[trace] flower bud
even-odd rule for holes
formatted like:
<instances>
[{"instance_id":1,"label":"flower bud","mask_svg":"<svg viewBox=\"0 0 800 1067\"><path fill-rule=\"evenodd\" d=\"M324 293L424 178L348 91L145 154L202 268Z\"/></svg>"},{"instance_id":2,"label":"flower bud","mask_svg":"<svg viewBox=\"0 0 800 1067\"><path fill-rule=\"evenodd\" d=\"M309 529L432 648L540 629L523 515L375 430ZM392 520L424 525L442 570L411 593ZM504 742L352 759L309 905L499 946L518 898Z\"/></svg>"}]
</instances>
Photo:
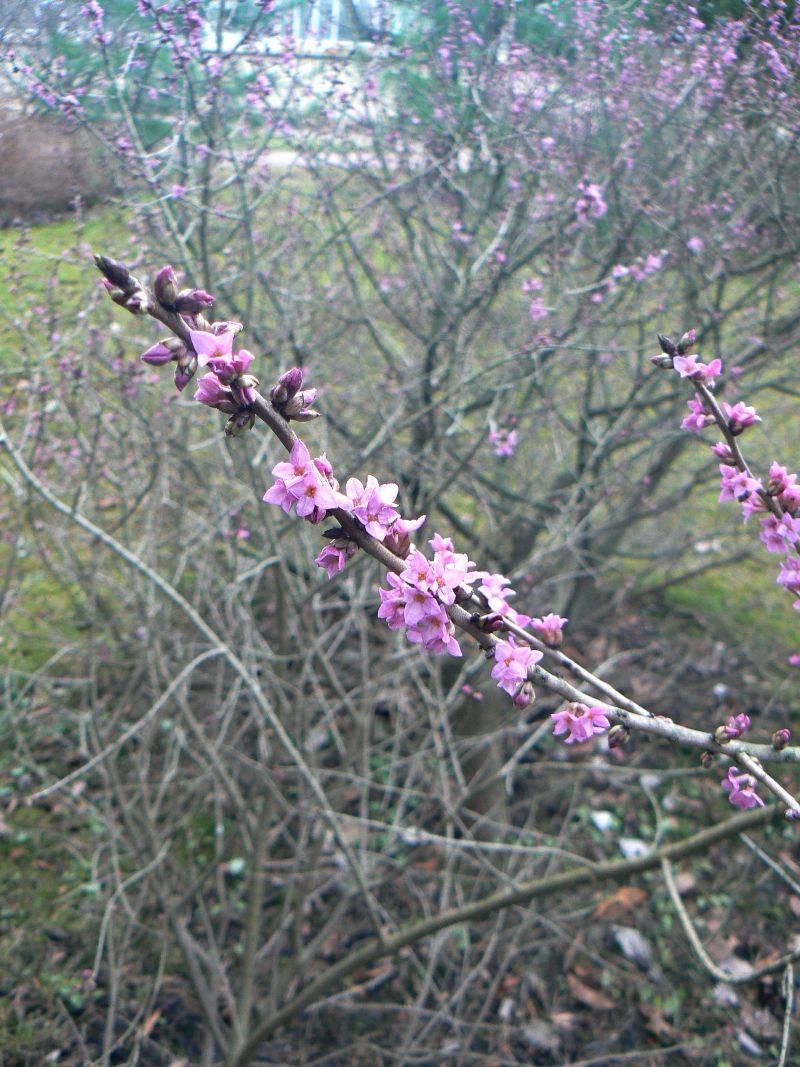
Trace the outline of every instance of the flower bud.
<instances>
[{"instance_id":1,"label":"flower bud","mask_svg":"<svg viewBox=\"0 0 800 1067\"><path fill-rule=\"evenodd\" d=\"M728 741L736 739L742 736L751 727L751 721L748 715L742 713L735 716L731 716L727 719L726 723L718 727L715 731L715 739L718 744L724 744Z\"/></svg>"},{"instance_id":2,"label":"flower bud","mask_svg":"<svg viewBox=\"0 0 800 1067\"><path fill-rule=\"evenodd\" d=\"M680 353L670 338L664 335L658 334L657 337L663 353L669 356L674 356Z\"/></svg>"},{"instance_id":3,"label":"flower bud","mask_svg":"<svg viewBox=\"0 0 800 1067\"><path fill-rule=\"evenodd\" d=\"M661 354L657 354L650 357L650 362L661 369L671 369L673 366L673 361L671 357Z\"/></svg>"},{"instance_id":4,"label":"flower bud","mask_svg":"<svg viewBox=\"0 0 800 1067\"><path fill-rule=\"evenodd\" d=\"M693 347L697 338L696 330L691 329L682 335L677 347L679 354L683 355Z\"/></svg>"},{"instance_id":5,"label":"flower bud","mask_svg":"<svg viewBox=\"0 0 800 1067\"><path fill-rule=\"evenodd\" d=\"M117 261L101 255L94 255L94 261L97 267L112 286L127 292L131 291L136 287L137 283L126 267Z\"/></svg>"},{"instance_id":6,"label":"flower bud","mask_svg":"<svg viewBox=\"0 0 800 1067\"><path fill-rule=\"evenodd\" d=\"M170 310L174 310L174 306L178 296L177 279L172 266L166 265L159 270L154 280L153 287L153 291L158 303Z\"/></svg>"},{"instance_id":7,"label":"flower bud","mask_svg":"<svg viewBox=\"0 0 800 1067\"><path fill-rule=\"evenodd\" d=\"M178 293L174 303L174 310L180 314L194 314L199 313L213 305L215 298L204 290L200 289L186 289Z\"/></svg>"},{"instance_id":8,"label":"flower bud","mask_svg":"<svg viewBox=\"0 0 800 1067\"><path fill-rule=\"evenodd\" d=\"M701 764L705 769L709 769L713 765L715 757L714 753L706 749L701 755L700 760Z\"/></svg>"},{"instance_id":9,"label":"flower bud","mask_svg":"<svg viewBox=\"0 0 800 1067\"><path fill-rule=\"evenodd\" d=\"M533 685L529 680L522 683L519 689L512 698L512 703L515 708L522 710L528 706L535 697Z\"/></svg>"},{"instance_id":10,"label":"flower bud","mask_svg":"<svg viewBox=\"0 0 800 1067\"><path fill-rule=\"evenodd\" d=\"M487 633L493 633L503 630L505 626L505 621L503 615L497 612L491 612L481 617L480 625L482 630Z\"/></svg>"},{"instance_id":11,"label":"flower bud","mask_svg":"<svg viewBox=\"0 0 800 1067\"><path fill-rule=\"evenodd\" d=\"M147 350L140 356L141 360L153 366L162 366L178 357L163 341L159 341Z\"/></svg>"},{"instance_id":12,"label":"flower bud","mask_svg":"<svg viewBox=\"0 0 800 1067\"><path fill-rule=\"evenodd\" d=\"M179 391L183 391L192 379L197 369L198 364L196 356L192 355L187 358L186 357L179 359L175 372L174 380L176 386Z\"/></svg>"},{"instance_id":13,"label":"flower bud","mask_svg":"<svg viewBox=\"0 0 800 1067\"><path fill-rule=\"evenodd\" d=\"M779 751L787 747L791 740L791 731L787 728L781 728L774 732L772 736L772 745L774 749Z\"/></svg>"},{"instance_id":14,"label":"flower bud","mask_svg":"<svg viewBox=\"0 0 800 1067\"><path fill-rule=\"evenodd\" d=\"M273 405L277 407L285 404L294 397L302 385L303 378L302 369L295 367L282 374L275 385L270 392L270 399Z\"/></svg>"},{"instance_id":15,"label":"flower bud","mask_svg":"<svg viewBox=\"0 0 800 1067\"><path fill-rule=\"evenodd\" d=\"M244 328L242 322L234 321L222 320L207 326L207 331L215 335L219 335L225 333L232 333L237 336Z\"/></svg>"}]
</instances>

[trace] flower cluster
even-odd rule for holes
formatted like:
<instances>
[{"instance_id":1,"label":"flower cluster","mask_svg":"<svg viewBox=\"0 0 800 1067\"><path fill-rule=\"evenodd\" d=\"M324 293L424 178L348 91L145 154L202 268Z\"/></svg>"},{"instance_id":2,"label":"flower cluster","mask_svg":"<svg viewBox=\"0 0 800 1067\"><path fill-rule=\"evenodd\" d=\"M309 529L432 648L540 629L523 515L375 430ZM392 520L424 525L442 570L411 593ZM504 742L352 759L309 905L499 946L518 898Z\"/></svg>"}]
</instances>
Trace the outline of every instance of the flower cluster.
<instances>
[{"instance_id":1,"label":"flower cluster","mask_svg":"<svg viewBox=\"0 0 800 1067\"><path fill-rule=\"evenodd\" d=\"M653 362L662 367L672 368L699 387L698 396L687 401L691 413L682 422L681 427L697 434L715 422L729 435L728 440L717 442L711 449L720 463L720 502L735 502L740 504L745 522L754 514L760 515L760 539L768 551L786 555L776 581L800 598L800 562L797 557L800 546L800 487L797 476L775 461L770 465L767 485L751 474L731 440L762 420L755 409L742 402L716 404L706 391L713 388L716 378L722 371L721 361L716 358L705 364L694 354L684 354L696 339L695 331L688 331L676 345L666 337L658 336L663 353L653 358ZM800 599L796 599L794 607L800 611Z\"/></svg>"},{"instance_id":2,"label":"flower cluster","mask_svg":"<svg viewBox=\"0 0 800 1067\"><path fill-rule=\"evenodd\" d=\"M555 723L553 734L557 736L566 734L565 741L568 744L587 741L594 735L603 733L608 730L611 724L604 707L596 706L589 707L580 703L569 704L566 709L552 713L551 718Z\"/></svg>"},{"instance_id":3,"label":"flower cluster","mask_svg":"<svg viewBox=\"0 0 800 1067\"><path fill-rule=\"evenodd\" d=\"M455 552L452 540L435 534L429 543L434 551L432 561L417 549L412 549L406 561L406 566L400 574L388 573L387 578L390 589L379 589L381 603L378 614L392 630L405 629L409 640L420 645L428 652L461 656L461 649L455 637L455 628L446 611L446 606L454 604L458 596L469 596L472 584L481 576L472 570L476 565L464 554Z\"/></svg>"},{"instance_id":4,"label":"flower cluster","mask_svg":"<svg viewBox=\"0 0 800 1067\"><path fill-rule=\"evenodd\" d=\"M276 504L288 514L295 508L298 515L315 524L322 522L328 512L338 509L351 511L353 506L349 498L340 492L338 483L334 477L331 465L324 454L312 460L307 446L298 438L291 449L289 461L281 461L271 470L276 480L263 496L264 502Z\"/></svg>"}]
</instances>

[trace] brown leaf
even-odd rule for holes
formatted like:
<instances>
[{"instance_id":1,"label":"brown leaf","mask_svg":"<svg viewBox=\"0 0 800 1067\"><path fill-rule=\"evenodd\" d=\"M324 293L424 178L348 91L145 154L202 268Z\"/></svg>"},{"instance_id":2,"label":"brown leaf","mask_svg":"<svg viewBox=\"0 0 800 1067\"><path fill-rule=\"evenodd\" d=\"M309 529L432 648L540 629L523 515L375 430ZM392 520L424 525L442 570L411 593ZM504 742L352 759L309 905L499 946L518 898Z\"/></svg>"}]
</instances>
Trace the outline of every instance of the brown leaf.
<instances>
[{"instance_id":1,"label":"brown leaf","mask_svg":"<svg viewBox=\"0 0 800 1067\"><path fill-rule=\"evenodd\" d=\"M574 975L567 975L567 984L573 997L585 1005L596 1010L607 1011L612 1010L616 1007L615 1002L601 992L590 987L584 983Z\"/></svg>"},{"instance_id":2,"label":"brown leaf","mask_svg":"<svg viewBox=\"0 0 800 1067\"><path fill-rule=\"evenodd\" d=\"M141 1037L148 1038L159 1019L161 1014L161 1009L155 1009L146 1019L141 1028Z\"/></svg>"},{"instance_id":3,"label":"brown leaf","mask_svg":"<svg viewBox=\"0 0 800 1067\"><path fill-rule=\"evenodd\" d=\"M597 906L595 912L596 917L614 921L622 917L624 913L641 905L647 898L647 892L640 887L630 886L622 886L613 893L603 899Z\"/></svg>"}]
</instances>

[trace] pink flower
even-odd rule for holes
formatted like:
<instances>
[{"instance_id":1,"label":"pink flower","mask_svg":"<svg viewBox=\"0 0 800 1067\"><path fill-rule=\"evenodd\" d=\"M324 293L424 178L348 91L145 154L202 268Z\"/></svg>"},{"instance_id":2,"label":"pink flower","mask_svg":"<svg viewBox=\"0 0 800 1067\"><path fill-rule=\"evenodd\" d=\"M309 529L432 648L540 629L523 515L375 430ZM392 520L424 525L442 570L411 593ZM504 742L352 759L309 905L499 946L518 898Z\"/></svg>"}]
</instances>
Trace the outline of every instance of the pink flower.
<instances>
[{"instance_id":1,"label":"pink flower","mask_svg":"<svg viewBox=\"0 0 800 1067\"><path fill-rule=\"evenodd\" d=\"M537 662L543 657L543 653L524 644L517 645L514 636L509 636L508 640L499 640L495 647L495 665L490 674L497 683L499 687L513 696L520 684L527 679L528 668Z\"/></svg>"},{"instance_id":2,"label":"pink flower","mask_svg":"<svg viewBox=\"0 0 800 1067\"><path fill-rule=\"evenodd\" d=\"M605 709L599 706L588 707L580 703L570 704L565 710L553 713L550 718L556 723L553 732L555 736L567 734L564 741L568 744L586 741L594 735L602 733L609 728L611 724Z\"/></svg>"},{"instance_id":3,"label":"pink flower","mask_svg":"<svg viewBox=\"0 0 800 1067\"><path fill-rule=\"evenodd\" d=\"M722 407L726 416L727 416L729 428L732 434L737 435L741 433L744 429L756 423L761 421L754 408L746 405L740 401L733 405L723 402Z\"/></svg>"},{"instance_id":4,"label":"pink flower","mask_svg":"<svg viewBox=\"0 0 800 1067\"><path fill-rule=\"evenodd\" d=\"M696 255L700 253L705 245L703 241L699 236L694 236L686 241L686 247L691 253Z\"/></svg>"},{"instance_id":5,"label":"pink flower","mask_svg":"<svg viewBox=\"0 0 800 1067\"><path fill-rule=\"evenodd\" d=\"M189 333L193 349L197 354L199 366L206 366L212 359L227 362L232 358L232 343L237 331L231 330L226 330L218 334L190 329Z\"/></svg>"},{"instance_id":6,"label":"pink flower","mask_svg":"<svg viewBox=\"0 0 800 1067\"><path fill-rule=\"evenodd\" d=\"M516 430L494 429L490 430L488 438L490 443L496 446L493 450L495 455L501 457L505 457L513 455L518 443L518 434Z\"/></svg>"},{"instance_id":7,"label":"pink flower","mask_svg":"<svg viewBox=\"0 0 800 1067\"><path fill-rule=\"evenodd\" d=\"M697 353L685 356L676 355L673 359L673 365L681 377L703 383L709 388L713 387L716 376L720 374L722 369L721 359L716 358L707 364L700 361Z\"/></svg>"},{"instance_id":8,"label":"pink flower","mask_svg":"<svg viewBox=\"0 0 800 1067\"><path fill-rule=\"evenodd\" d=\"M744 713L737 714L739 715L729 717L723 727L724 735L727 740L737 739L750 729L751 723L750 717Z\"/></svg>"},{"instance_id":9,"label":"pink flower","mask_svg":"<svg viewBox=\"0 0 800 1067\"><path fill-rule=\"evenodd\" d=\"M780 572L776 582L795 594L800 594L800 557L795 555L788 556L781 564Z\"/></svg>"},{"instance_id":10,"label":"pink flower","mask_svg":"<svg viewBox=\"0 0 800 1067\"><path fill-rule=\"evenodd\" d=\"M230 389L221 383L215 374L209 373L199 378L196 384L196 390L194 399L213 408L222 408L230 413L236 410L237 406L234 400Z\"/></svg>"},{"instance_id":11,"label":"pink flower","mask_svg":"<svg viewBox=\"0 0 800 1067\"><path fill-rule=\"evenodd\" d=\"M334 544L329 544L324 547L315 559L315 565L325 569L328 578L332 578L344 569L345 563L357 551L357 547L353 542L349 542L341 547Z\"/></svg>"},{"instance_id":12,"label":"pink flower","mask_svg":"<svg viewBox=\"0 0 800 1067\"><path fill-rule=\"evenodd\" d=\"M762 490L762 485L758 480L749 475L748 471L739 471L736 467L725 464L720 464L719 469L722 476L719 502L734 501L741 502L752 494Z\"/></svg>"},{"instance_id":13,"label":"pink flower","mask_svg":"<svg viewBox=\"0 0 800 1067\"><path fill-rule=\"evenodd\" d=\"M728 799L732 805L742 809L748 809L758 806L765 806L764 801L755 793L756 781L751 775L738 772L738 767L729 767L727 777L721 781L722 789L729 793Z\"/></svg>"},{"instance_id":14,"label":"pink flower","mask_svg":"<svg viewBox=\"0 0 800 1067\"><path fill-rule=\"evenodd\" d=\"M796 519L787 514L783 514L780 519L771 514L760 521L762 529L760 536L762 542L770 552L784 552L789 551L790 547L798 542L800 535L800 519Z\"/></svg>"},{"instance_id":15,"label":"pink flower","mask_svg":"<svg viewBox=\"0 0 800 1067\"><path fill-rule=\"evenodd\" d=\"M356 478L350 478L346 484L346 492L353 505L353 514L376 540L384 541L392 525L399 517L399 512L393 505L399 491L398 485L391 483L379 484L374 476L368 475L366 487Z\"/></svg>"},{"instance_id":16,"label":"pink flower","mask_svg":"<svg viewBox=\"0 0 800 1067\"><path fill-rule=\"evenodd\" d=\"M557 647L562 643L563 637L563 628L569 620L554 613L550 613L540 618L532 618L530 624L531 628L537 631L545 643L553 647Z\"/></svg>"},{"instance_id":17,"label":"pink flower","mask_svg":"<svg viewBox=\"0 0 800 1067\"><path fill-rule=\"evenodd\" d=\"M696 433L702 432L713 421L713 415L706 411L702 403L699 399L693 398L686 401L691 414L685 417L681 423L681 429Z\"/></svg>"},{"instance_id":18,"label":"pink flower","mask_svg":"<svg viewBox=\"0 0 800 1067\"><path fill-rule=\"evenodd\" d=\"M406 596L408 588L399 576L392 572L387 572L387 581L391 588L387 590L380 587L379 592L381 603L377 614L379 618L383 619L391 630L397 630L405 627Z\"/></svg>"}]
</instances>

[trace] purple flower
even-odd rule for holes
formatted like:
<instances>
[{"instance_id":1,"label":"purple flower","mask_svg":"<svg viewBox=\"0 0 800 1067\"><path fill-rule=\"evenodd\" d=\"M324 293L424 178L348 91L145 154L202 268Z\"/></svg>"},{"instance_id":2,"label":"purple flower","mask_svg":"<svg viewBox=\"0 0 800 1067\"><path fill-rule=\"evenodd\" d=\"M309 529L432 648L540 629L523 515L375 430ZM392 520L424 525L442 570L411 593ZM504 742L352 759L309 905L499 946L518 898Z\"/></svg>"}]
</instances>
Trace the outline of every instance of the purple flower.
<instances>
[{"instance_id":1,"label":"purple flower","mask_svg":"<svg viewBox=\"0 0 800 1067\"><path fill-rule=\"evenodd\" d=\"M800 594L800 557L795 555L788 556L781 564L780 572L776 582L795 594Z\"/></svg>"},{"instance_id":2,"label":"purple flower","mask_svg":"<svg viewBox=\"0 0 800 1067\"><path fill-rule=\"evenodd\" d=\"M722 789L729 793L728 798L731 804L742 809L748 809L759 806L765 806L764 801L755 793L756 781L751 775L738 772L738 767L729 767L727 777L721 781Z\"/></svg>"},{"instance_id":3,"label":"purple flower","mask_svg":"<svg viewBox=\"0 0 800 1067\"><path fill-rule=\"evenodd\" d=\"M737 714L739 715L729 717L723 727L726 740L732 740L741 737L751 727L751 721L748 715L744 713Z\"/></svg>"},{"instance_id":4,"label":"purple flower","mask_svg":"<svg viewBox=\"0 0 800 1067\"><path fill-rule=\"evenodd\" d=\"M594 735L602 733L611 727L610 721L604 708L597 706L589 707L580 703L575 703L563 710L551 714L551 718L555 723L553 733L556 737L567 733L564 741L568 744L586 741Z\"/></svg>"},{"instance_id":5,"label":"purple flower","mask_svg":"<svg viewBox=\"0 0 800 1067\"><path fill-rule=\"evenodd\" d=\"M379 484L374 475L368 475L366 487L356 478L350 478L346 484L346 492L353 505L353 514L371 535L380 541L384 541L392 525L399 517L399 511L393 506L400 488L394 483Z\"/></svg>"},{"instance_id":6,"label":"purple flower","mask_svg":"<svg viewBox=\"0 0 800 1067\"><path fill-rule=\"evenodd\" d=\"M190 329L189 333L192 345L197 355L199 366L206 366L212 359L219 360L231 359L232 355L232 343L237 331L227 330L218 334Z\"/></svg>"},{"instance_id":7,"label":"purple flower","mask_svg":"<svg viewBox=\"0 0 800 1067\"><path fill-rule=\"evenodd\" d=\"M237 406L228 387L222 384L214 373L208 373L200 378L196 384L196 390L194 399L213 408L221 408L229 413L235 411Z\"/></svg>"}]
</instances>

